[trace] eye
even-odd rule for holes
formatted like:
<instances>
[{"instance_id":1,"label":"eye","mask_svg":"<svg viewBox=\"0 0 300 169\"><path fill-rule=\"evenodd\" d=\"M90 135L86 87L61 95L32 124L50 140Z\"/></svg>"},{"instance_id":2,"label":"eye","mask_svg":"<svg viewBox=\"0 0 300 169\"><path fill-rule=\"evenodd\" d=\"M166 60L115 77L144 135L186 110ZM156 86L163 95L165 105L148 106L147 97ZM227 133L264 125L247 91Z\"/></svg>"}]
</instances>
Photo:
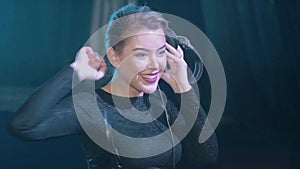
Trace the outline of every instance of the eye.
<instances>
[{"instance_id":1,"label":"eye","mask_svg":"<svg viewBox=\"0 0 300 169\"><path fill-rule=\"evenodd\" d=\"M134 56L139 57L144 57L149 56L145 53L137 53L135 54L134 55Z\"/></svg>"},{"instance_id":2,"label":"eye","mask_svg":"<svg viewBox=\"0 0 300 169\"><path fill-rule=\"evenodd\" d=\"M159 57L165 56L166 52L166 50L162 50L158 52L157 56L161 56Z\"/></svg>"}]
</instances>

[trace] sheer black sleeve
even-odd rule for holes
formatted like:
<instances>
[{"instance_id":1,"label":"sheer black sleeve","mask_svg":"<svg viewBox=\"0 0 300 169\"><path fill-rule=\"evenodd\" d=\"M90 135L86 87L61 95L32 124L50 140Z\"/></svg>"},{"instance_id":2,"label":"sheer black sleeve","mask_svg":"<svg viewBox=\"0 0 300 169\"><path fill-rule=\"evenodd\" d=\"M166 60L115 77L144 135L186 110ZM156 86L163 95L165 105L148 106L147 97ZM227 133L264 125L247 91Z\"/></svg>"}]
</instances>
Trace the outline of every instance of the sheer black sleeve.
<instances>
[{"instance_id":1,"label":"sheer black sleeve","mask_svg":"<svg viewBox=\"0 0 300 169\"><path fill-rule=\"evenodd\" d=\"M186 137L182 140L183 148L183 152L182 161L184 161L184 166L187 166L186 162L189 161L190 168L201 167L207 168L215 165L217 160L218 154L218 147L217 138L214 132L203 144L198 141L201 132L207 132L202 130L204 125L207 118L206 112L205 112L200 103L199 95L198 97L192 88L191 90L179 94L175 94L174 106L169 105L169 109L173 108L172 112L177 111L173 109L179 110L179 114L185 116L184 120L183 125L187 125L190 121L189 116L195 117L195 122ZM175 115L171 113L170 118L173 123L176 117L177 119L179 115Z\"/></svg>"},{"instance_id":2,"label":"sheer black sleeve","mask_svg":"<svg viewBox=\"0 0 300 169\"><path fill-rule=\"evenodd\" d=\"M71 67L67 66L53 77L36 90L17 112L13 115L8 127L11 132L18 137L23 139L30 140L38 140L43 139L74 134L82 133L82 129L77 119L76 114L74 110L73 102L71 94L73 69Z\"/></svg>"}]
</instances>

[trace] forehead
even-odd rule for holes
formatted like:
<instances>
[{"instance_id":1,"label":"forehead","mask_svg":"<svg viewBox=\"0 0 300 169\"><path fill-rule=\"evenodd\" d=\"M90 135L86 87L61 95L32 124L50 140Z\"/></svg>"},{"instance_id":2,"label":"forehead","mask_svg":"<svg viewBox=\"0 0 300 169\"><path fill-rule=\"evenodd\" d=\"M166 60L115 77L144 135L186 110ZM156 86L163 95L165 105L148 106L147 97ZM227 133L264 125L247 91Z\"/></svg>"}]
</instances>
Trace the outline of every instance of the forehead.
<instances>
[{"instance_id":1,"label":"forehead","mask_svg":"<svg viewBox=\"0 0 300 169\"><path fill-rule=\"evenodd\" d=\"M126 40L126 43L125 48L138 48L157 49L162 47L166 42L165 35L163 31L164 30L159 29L158 30L152 31L153 30L148 30L139 32L135 35L132 36Z\"/></svg>"}]
</instances>

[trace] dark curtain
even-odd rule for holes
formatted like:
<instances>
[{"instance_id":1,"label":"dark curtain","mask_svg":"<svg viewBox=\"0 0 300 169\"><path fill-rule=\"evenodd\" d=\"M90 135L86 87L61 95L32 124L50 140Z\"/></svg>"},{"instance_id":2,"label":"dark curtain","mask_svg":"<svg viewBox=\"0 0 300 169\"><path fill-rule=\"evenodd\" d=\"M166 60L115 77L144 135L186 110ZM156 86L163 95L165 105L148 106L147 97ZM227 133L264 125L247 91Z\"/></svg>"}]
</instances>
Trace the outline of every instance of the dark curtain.
<instances>
[{"instance_id":1,"label":"dark curtain","mask_svg":"<svg viewBox=\"0 0 300 169\"><path fill-rule=\"evenodd\" d=\"M240 162L233 162L243 166L249 163L252 167L259 168L258 161L265 167L286 168L299 168L299 136L295 133L299 133L299 98L298 100L300 86L299 79L299 69L300 63L299 54L299 1L260 1L256 0L250 1L245 1L234 0L230 1L202 1L202 11L204 14L204 29L215 45L219 52L224 65L228 84L228 94L227 107L224 116L225 121L227 116L234 120L230 122L223 121L225 126L220 128L220 135L231 138L224 139L224 142L228 142L228 151L239 143L244 151L249 151L251 153L237 153L232 155L240 159ZM253 159L261 157L261 160L253 160ZM226 159L224 164L231 160ZM258 151L260 155L254 155ZM247 155L254 154L248 158Z\"/></svg>"},{"instance_id":2,"label":"dark curtain","mask_svg":"<svg viewBox=\"0 0 300 169\"><path fill-rule=\"evenodd\" d=\"M300 1L292 0L285 1L281 0L213 0L181 1L177 0L165 2L157 0L149 0L140 2L147 4L160 11L177 15L192 22L206 34L217 50L224 66L227 82L227 98L225 111L220 124L216 131L221 149L220 154L220 168L278 168L282 169L299 168L299 132L300 108L299 104L300 84L300 54L299 50L300 38L299 12L300 6ZM202 95L201 99L207 111L209 107L210 92L207 73L205 74L199 84Z\"/></svg>"},{"instance_id":3,"label":"dark curtain","mask_svg":"<svg viewBox=\"0 0 300 169\"><path fill-rule=\"evenodd\" d=\"M296 94L299 93L299 78L297 78L297 72L299 72L299 52L296 45L299 44L299 24L295 17L297 13L297 3L291 4L289 2L265 1L235 1L225 1L221 2L202 1L202 9L204 15L205 30L220 52L221 57L224 62L229 85L228 91L234 94L232 105L235 110L236 106L240 107L240 111L235 111L236 115L241 117L250 122L251 119L258 119L258 114L260 118L260 123L269 122L272 127L285 128L287 124L284 119L296 112L298 107ZM232 109L230 103L228 108Z\"/></svg>"}]
</instances>

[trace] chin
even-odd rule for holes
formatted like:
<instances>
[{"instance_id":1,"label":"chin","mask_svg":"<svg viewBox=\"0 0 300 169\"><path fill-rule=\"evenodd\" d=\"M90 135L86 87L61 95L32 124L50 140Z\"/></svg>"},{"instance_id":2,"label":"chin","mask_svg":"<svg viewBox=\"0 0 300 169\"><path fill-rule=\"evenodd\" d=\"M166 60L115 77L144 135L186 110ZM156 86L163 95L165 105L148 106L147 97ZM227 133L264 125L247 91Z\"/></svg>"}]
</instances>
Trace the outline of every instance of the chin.
<instances>
[{"instance_id":1,"label":"chin","mask_svg":"<svg viewBox=\"0 0 300 169\"><path fill-rule=\"evenodd\" d=\"M157 89L153 90L150 90L144 91L144 93L149 94L151 94L155 92L156 90Z\"/></svg>"},{"instance_id":2,"label":"chin","mask_svg":"<svg viewBox=\"0 0 300 169\"><path fill-rule=\"evenodd\" d=\"M153 93L158 89L154 88L152 89L142 89L141 91L146 94L152 94Z\"/></svg>"},{"instance_id":3,"label":"chin","mask_svg":"<svg viewBox=\"0 0 300 169\"><path fill-rule=\"evenodd\" d=\"M142 87L142 90L140 90L147 94L151 94L155 92L157 89L157 85L153 86L150 87L148 86Z\"/></svg>"}]
</instances>

